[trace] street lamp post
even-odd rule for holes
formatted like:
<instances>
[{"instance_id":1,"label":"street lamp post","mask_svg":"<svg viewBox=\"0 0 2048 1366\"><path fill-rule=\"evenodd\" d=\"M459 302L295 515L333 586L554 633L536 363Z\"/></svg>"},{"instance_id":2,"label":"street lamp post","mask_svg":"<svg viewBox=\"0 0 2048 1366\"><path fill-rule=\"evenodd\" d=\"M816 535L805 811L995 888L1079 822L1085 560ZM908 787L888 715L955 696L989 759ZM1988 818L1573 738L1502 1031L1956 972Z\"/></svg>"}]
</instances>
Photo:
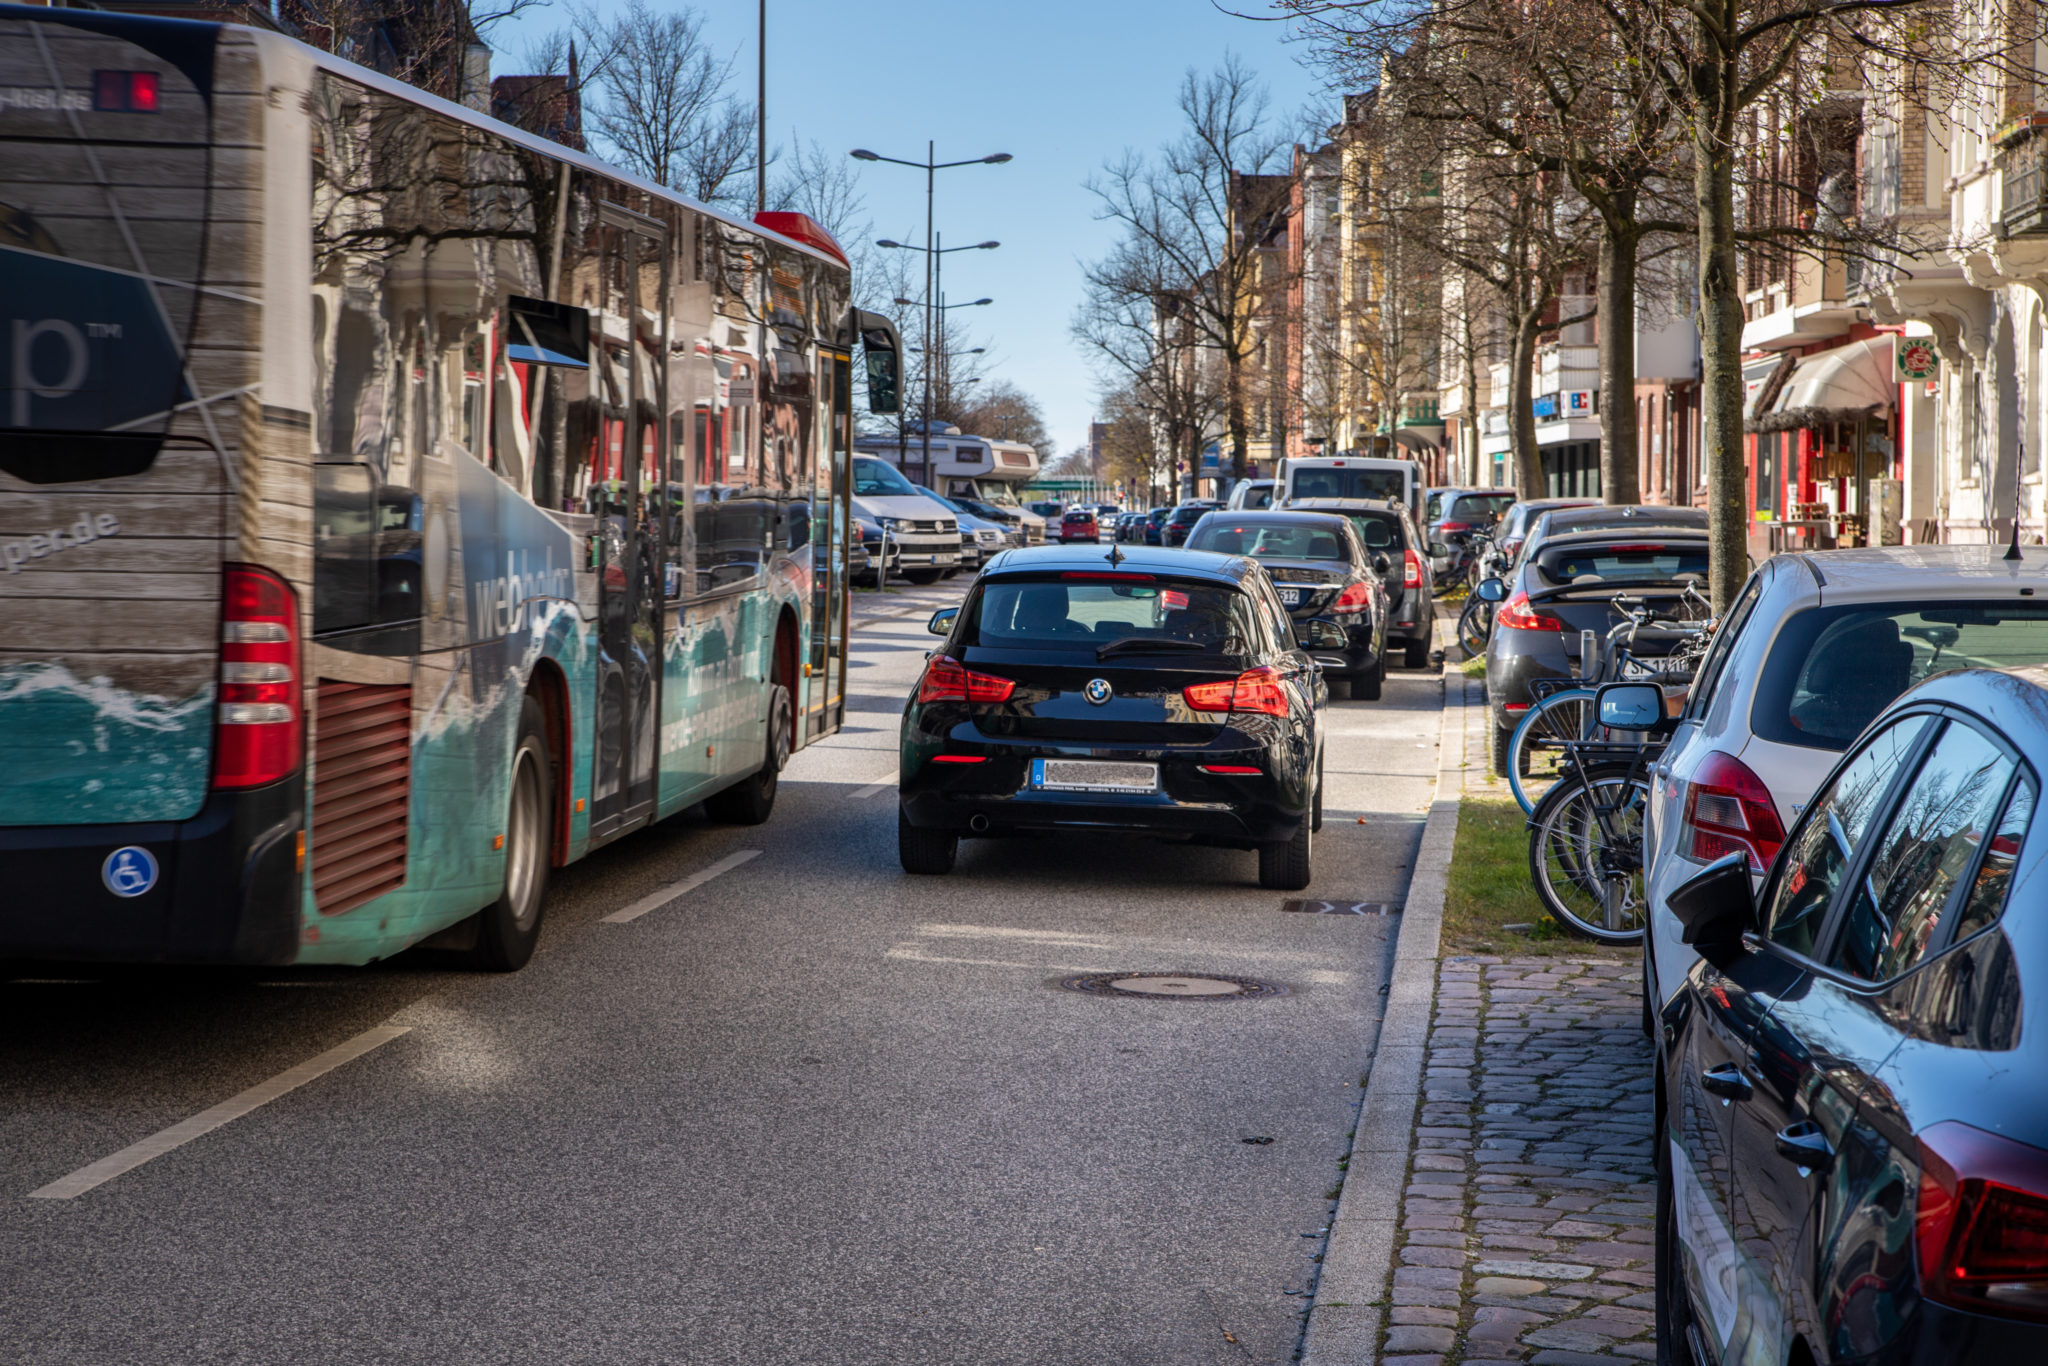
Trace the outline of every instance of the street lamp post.
<instances>
[{"instance_id":1,"label":"street lamp post","mask_svg":"<svg viewBox=\"0 0 2048 1366\"><path fill-rule=\"evenodd\" d=\"M1002 164L1014 159L1007 152L997 153L982 157L944 163L935 161L935 142L928 142L928 157L923 163L884 156L864 148L853 149L849 155L858 160L881 162L923 169L927 171L927 223L925 299L926 316L925 349L927 355L925 385L925 414L922 450L922 461L927 485L930 481L930 421L931 393L930 354L933 344L932 329L936 314L934 308L934 275L938 252L934 229L933 206L936 170L979 164Z\"/></svg>"},{"instance_id":2,"label":"street lamp post","mask_svg":"<svg viewBox=\"0 0 2048 1366\"><path fill-rule=\"evenodd\" d=\"M924 349L924 396L921 464L924 482L928 487L931 483L930 427L932 420L933 395L932 390L932 349L928 344ZM933 328L930 318L955 308L987 306L993 303L992 298L984 297L973 301L948 305L941 300L935 303L927 300L927 338L931 336ZM898 296L893 302L900 306L916 306L916 301Z\"/></svg>"}]
</instances>

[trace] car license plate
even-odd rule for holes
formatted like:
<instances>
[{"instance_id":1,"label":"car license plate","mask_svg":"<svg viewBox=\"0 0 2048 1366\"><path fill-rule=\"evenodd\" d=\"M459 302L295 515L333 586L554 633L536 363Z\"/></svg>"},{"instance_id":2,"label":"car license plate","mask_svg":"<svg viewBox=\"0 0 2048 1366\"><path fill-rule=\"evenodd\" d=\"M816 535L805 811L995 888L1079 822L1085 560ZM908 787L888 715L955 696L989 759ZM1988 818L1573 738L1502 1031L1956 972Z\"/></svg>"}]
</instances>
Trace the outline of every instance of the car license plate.
<instances>
[{"instance_id":1,"label":"car license plate","mask_svg":"<svg viewBox=\"0 0 2048 1366\"><path fill-rule=\"evenodd\" d=\"M1158 791L1158 768L1157 764L1072 760L1039 760L1032 761L1032 785L1039 789L1114 793L1149 794Z\"/></svg>"},{"instance_id":2,"label":"car license plate","mask_svg":"<svg viewBox=\"0 0 2048 1366\"><path fill-rule=\"evenodd\" d=\"M1622 679L1631 680L1651 678L1656 676L1657 672L1653 667L1640 662L1632 657L1624 661L1621 673Z\"/></svg>"},{"instance_id":3,"label":"car license plate","mask_svg":"<svg viewBox=\"0 0 2048 1366\"><path fill-rule=\"evenodd\" d=\"M1279 587L1277 591L1282 604L1290 607L1298 605L1301 599L1301 590L1293 587Z\"/></svg>"}]
</instances>

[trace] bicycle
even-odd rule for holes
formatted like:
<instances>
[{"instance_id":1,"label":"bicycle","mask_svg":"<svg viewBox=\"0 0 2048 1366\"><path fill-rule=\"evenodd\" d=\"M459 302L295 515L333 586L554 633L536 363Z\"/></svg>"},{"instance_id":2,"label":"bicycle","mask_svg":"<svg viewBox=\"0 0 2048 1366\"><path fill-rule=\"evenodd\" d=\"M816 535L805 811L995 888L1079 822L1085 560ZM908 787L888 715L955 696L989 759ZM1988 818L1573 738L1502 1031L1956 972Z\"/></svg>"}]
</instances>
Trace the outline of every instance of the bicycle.
<instances>
[{"instance_id":1,"label":"bicycle","mask_svg":"<svg viewBox=\"0 0 2048 1366\"><path fill-rule=\"evenodd\" d=\"M1542 757L1570 742L1589 739L1594 731L1592 705L1598 684L1615 681L1650 681L1669 687L1688 686L1706 647L1707 624L1653 609L1647 602L1621 594L1612 599L1611 609L1625 618L1608 632L1591 667L1582 656L1579 678L1538 680L1530 686L1536 700L1516 727L1507 744L1503 775L1524 814L1533 815L1535 805L1524 779L1555 776L1538 772ZM1639 657L1637 644L1658 640L1675 642L1675 648L1660 656ZM1679 598L1690 611L1709 607L1706 599L1689 583Z\"/></svg>"},{"instance_id":2,"label":"bicycle","mask_svg":"<svg viewBox=\"0 0 2048 1366\"><path fill-rule=\"evenodd\" d=\"M1529 857L1532 882L1547 911L1568 934L1602 943L1623 944L1640 940L1648 923L1642 885L1644 816L1650 791L1645 762L1663 749L1644 740L1632 746L1572 740L1565 745L1567 772L1543 797L1531 815Z\"/></svg>"}]
</instances>

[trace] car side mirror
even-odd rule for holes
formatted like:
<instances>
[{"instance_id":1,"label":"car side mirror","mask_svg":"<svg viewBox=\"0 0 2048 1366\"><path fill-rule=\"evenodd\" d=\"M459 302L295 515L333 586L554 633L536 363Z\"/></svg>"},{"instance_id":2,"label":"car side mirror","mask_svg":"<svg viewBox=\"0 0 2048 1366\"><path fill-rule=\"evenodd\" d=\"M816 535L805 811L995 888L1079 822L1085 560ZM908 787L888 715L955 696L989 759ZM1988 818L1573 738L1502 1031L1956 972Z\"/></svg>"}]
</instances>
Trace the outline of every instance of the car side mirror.
<instances>
[{"instance_id":1,"label":"car side mirror","mask_svg":"<svg viewBox=\"0 0 2048 1366\"><path fill-rule=\"evenodd\" d=\"M1438 540L1429 542L1429 554L1438 557L1447 556L1453 553L1450 545L1444 541Z\"/></svg>"},{"instance_id":2,"label":"car side mirror","mask_svg":"<svg viewBox=\"0 0 2048 1366\"><path fill-rule=\"evenodd\" d=\"M1348 634L1343 628L1332 622L1317 619L1298 624L1297 634L1306 636L1306 643L1309 648L1328 649L1344 649L1349 643Z\"/></svg>"},{"instance_id":3,"label":"car side mirror","mask_svg":"<svg viewBox=\"0 0 2048 1366\"><path fill-rule=\"evenodd\" d=\"M1596 693L1596 711L1599 725L1608 729L1628 731L1648 731L1660 728L1665 720L1662 689L1655 684L1636 682L1617 682L1601 686Z\"/></svg>"},{"instance_id":4,"label":"car side mirror","mask_svg":"<svg viewBox=\"0 0 2048 1366\"><path fill-rule=\"evenodd\" d=\"M1497 603L1503 601L1507 596L1505 583L1499 577L1490 577L1480 581L1474 590L1475 595L1482 601Z\"/></svg>"},{"instance_id":5,"label":"car side mirror","mask_svg":"<svg viewBox=\"0 0 2048 1366\"><path fill-rule=\"evenodd\" d=\"M1682 940L1717 968L1725 968L1744 954L1742 935L1753 926L1756 910L1747 853L1738 851L1715 860L1668 894L1667 903L1682 927Z\"/></svg>"},{"instance_id":6,"label":"car side mirror","mask_svg":"<svg viewBox=\"0 0 2048 1366\"><path fill-rule=\"evenodd\" d=\"M944 636L949 635L960 610L956 607L947 607L934 612L927 624L927 631L933 635Z\"/></svg>"}]
</instances>

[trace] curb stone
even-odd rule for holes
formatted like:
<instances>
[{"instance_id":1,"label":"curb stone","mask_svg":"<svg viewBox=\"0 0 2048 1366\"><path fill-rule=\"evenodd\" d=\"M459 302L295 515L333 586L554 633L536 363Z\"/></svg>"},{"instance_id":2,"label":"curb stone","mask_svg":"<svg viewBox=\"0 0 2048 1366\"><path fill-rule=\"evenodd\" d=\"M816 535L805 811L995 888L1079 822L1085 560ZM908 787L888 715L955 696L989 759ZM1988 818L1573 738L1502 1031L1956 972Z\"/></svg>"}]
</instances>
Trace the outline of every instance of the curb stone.
<instances>
[{"instance_id":1,"label":"curb stone","mask_svg":"<svg viewBox=\"0 0 2048 1366\"><path fill-rule=\"evenodd\" d=\"M1468 678L1453 669L1441 674L1445 695L1440 724L1438 776L1399 927L1387 999L1336 1214L1333 1218L1303 1340L1303 1366L1377 1366L1379 1346L1422 1087L1423 1069L1434 1007L1444 899L1466 769Z\"/></svg>"}]
</instances>

